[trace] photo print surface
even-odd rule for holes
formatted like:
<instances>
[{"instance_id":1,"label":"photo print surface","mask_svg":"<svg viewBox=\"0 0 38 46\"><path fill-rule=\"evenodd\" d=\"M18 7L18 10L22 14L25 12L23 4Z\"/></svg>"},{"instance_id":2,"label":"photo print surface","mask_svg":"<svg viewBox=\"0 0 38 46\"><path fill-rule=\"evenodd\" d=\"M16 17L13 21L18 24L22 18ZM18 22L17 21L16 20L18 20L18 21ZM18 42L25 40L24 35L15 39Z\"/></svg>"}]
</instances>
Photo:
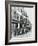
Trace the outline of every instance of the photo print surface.
<instances>
[{"instance_id":1,"label":"photo print surface","mask_svg":"<svg viewBox=\"0 0 38 46\"><path fill-rule=\"evenodd\" d=\"M10 40L8 41L13 42L24 41L34 40L36 39L32 39L36 37L32 35L36 35L33 33L35 28L35 23L34 25L35 21L34 18L35 14L34 16L35 11L34 10L36 9L32 8L22 7L14 7L12 6L10 10L11 10L10 17Z\"/></svg>"}]
</instances>

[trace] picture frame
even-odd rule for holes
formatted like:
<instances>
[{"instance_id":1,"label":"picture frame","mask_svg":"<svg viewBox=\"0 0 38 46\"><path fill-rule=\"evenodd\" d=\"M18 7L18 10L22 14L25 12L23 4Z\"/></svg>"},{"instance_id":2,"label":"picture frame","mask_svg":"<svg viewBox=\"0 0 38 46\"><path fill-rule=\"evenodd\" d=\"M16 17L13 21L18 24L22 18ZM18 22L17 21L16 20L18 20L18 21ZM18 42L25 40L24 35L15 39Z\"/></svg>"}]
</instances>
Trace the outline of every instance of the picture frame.
<instances>
[{"instance_id":1,"label":"picture frame","mask_svg":"<svg viewBox=\"0 0 38 46\"><path fill-rule=\"evenodd\" d=\"M37 3L36 2L8 1L5 2L5 11L6 11L6 32L5 32L5 45L11 45L11 44L36 43L37 42ZM28 24L26 23L28 21L30 25L30 27L27 26L26 29L25 26L24 27L22 25L24 25L24 23ZM25 18L29 18L30 21L27 20L25 21ZM23 16L23 15L26 15L26 17ZM27 33L31 31L31 33ZM25 10L25 13L24 13L24 10ZM22 18L21 20L20 18ZM24 30L26 31L24 32ZM22 14L23 11L23 14ZM18 11L20 11L18 12ZM21 24L23 24L21 25ZM27 30L27 29L29 29ZM19 15L18 14L19 14ZM17 15L18 15L18 16ZM22 15L22 16L21 15ZM23 21L22 21L23 20ZM14 24L15 24L15 25ZM20 25L20 26L19 26ZM21 30L22 30L22 31ZM12 40L11 40L12 39Z\"/></svg>"}]
</instances>

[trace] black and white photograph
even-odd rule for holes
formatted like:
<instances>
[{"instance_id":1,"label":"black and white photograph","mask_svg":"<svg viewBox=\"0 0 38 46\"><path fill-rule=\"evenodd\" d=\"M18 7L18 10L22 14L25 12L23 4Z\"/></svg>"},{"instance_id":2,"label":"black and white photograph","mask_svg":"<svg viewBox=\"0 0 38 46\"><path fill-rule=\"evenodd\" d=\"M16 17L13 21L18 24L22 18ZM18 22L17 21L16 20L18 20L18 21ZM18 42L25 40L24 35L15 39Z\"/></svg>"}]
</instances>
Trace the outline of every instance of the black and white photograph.
<instances>
[{"instance_id":1,"label":"black and white photograph","mask_svg":"<svg viewBox=\"0 0 38 46\"><path fill-rule=\"evenodd\" d=\"M14 44L18 43L16 44L21 43L25 42L23 43L30 43L38 41L37 40L37 35L36 37L37 33L36 35L37 31L37 12L36 14L37 10L37 3L34 3L30 2L32 3L28 2L27 3L25 2L15 2L17 3L13 2L10 2L6 5L8 6L6 10L7 11L6 16L7 16L6 21L7 19L6 30L6 44L10 43L8 44L13 43L11 44L16 43ZM8 25L8 26L7 27L7 25Z\"/></svg>"}]
</instances>

